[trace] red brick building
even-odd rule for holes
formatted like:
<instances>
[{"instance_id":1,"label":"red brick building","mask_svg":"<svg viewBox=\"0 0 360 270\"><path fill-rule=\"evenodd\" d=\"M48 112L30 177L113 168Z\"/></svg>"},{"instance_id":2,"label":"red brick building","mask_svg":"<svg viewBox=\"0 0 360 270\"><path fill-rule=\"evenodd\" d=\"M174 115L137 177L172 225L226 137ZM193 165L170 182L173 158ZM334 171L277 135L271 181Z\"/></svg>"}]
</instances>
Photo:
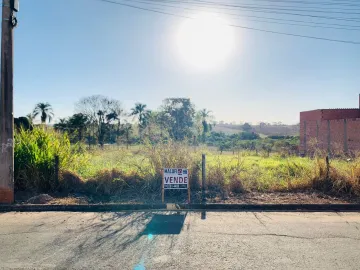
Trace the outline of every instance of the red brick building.
<instances>
[{"instance_id":1,"label":"red brick building","mask_svg":"<svg viewBox=\"0 0 360 270\"><path fill-rule=\"evenodd\" d=\"M348 153L360 151L360 94L359 96L359 108L343 109L322 109L300 112L300 153L305 154L312 151L316 148L326 150L330 153L336 151L340 151Z\"/></svg>"}]
</instances>

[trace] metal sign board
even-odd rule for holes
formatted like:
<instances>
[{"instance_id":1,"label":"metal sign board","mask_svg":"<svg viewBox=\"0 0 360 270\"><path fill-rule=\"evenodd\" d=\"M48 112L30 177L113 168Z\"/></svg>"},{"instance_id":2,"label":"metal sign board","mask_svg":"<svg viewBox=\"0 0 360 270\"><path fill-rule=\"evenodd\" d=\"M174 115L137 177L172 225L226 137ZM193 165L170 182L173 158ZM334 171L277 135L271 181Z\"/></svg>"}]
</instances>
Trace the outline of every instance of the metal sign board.
<instances>
[{"instance_id":1,"label":"metal sign board","mask_svg":"<svg viewBox=\"0 0 360 270\"><path fill-rule=\"evenodd\" d=\"M163 189L188 189L189 185L189 182L188 169L184 168L164 168L163 173Z\"/></svg>"}]
</instances>

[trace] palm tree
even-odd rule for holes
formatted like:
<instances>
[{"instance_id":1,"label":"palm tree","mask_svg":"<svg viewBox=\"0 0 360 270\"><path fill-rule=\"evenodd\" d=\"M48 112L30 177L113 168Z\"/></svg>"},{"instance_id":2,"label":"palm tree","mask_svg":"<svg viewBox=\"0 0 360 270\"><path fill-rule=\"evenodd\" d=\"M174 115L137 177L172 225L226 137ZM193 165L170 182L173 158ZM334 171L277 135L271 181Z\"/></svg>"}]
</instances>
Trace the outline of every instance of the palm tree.
<instances>
[{"instance_id":1,"label":"palm tree","mask_svg":"<svg viewBox=\"0 0 360 270\"><path fill-rule=\"evenodd\" d=\"M50 122L54 116L53 110L51 105L48 103L38 103L35 107L33 111L33 116L34 118L38 115L40 114L41 119L41 123L44 124L48 118L49 124Z\"/></svg>"},{"instance_id":2,"label":"palm tree","mask_svg":"<svg viewBox=\"0 0 360 270\"><path fill-rule=\"evenodd\" d=\"M211 115L212 111L208 111L207 109L204 109L200 111L201 119L202 117L203 132L202 137L203 135L203 142L205 142L206 134L207 133L210 131L211 131L212 126L209 123L209 121L214 117Z\"/></svg>"},{"instance_id":3,"label":"palm tree","mask_svg":"<svg viewBox=\"0 0 360 270\"><path fill-rule=\"evenodd\" d=\"M144 122L146 118L146 116L150 113L148 112L150 111L146 110L147 105L146 104L136 103L134 108L131 109L132 111L130 115L136 116L136 115L138 116L139 124L140 125L142 125Z\"/></svg>"},{"instance_id":4,"label":"palm tree","mask_svg":"<svg viewBox=\"0 0 360 270\"><path fill-rule=\"evenodd\" d=\"M206 109L202 109L200 112L201 116L203 120L204 121L208 121L210 117L211 119L212 117L211 113L213 112Z\"/></svg>"},{"instance_id":5,"label":"palm tree","mask_svg":"<svg viewBox=\"0 0 360 270\"><path fill-rule=\"evenodd\" d=\"M105 124L105 115L104 111L100 110L97 113L97 114L99 118L98 137L99 144L100 144L102 148L104 143Z\"/></svg>"},{"instance_id":6,"label":"palm tree","mask_svg":"<svg viewBox=\"0 0 360 270\"><path fill-rule=\"evenodd\" d=\"M118 114L116 112L112 112L108 114L107 113L106 118L107 122L110 123L112 121L119 120Z\"/></svg>"},{"instance_id":7,"label":"palm tree","mask_svg":"<svg viewBox=\"0 0 360 270\"><path fill-rule=\"evenodd\" d=\"M134 108L131 109L132 111L130 115L134 116L138 116L139 126L139 130L141 135L141 130L145 128L148 124L150 115L151 115L151 111L150 110L146 110L147 105L146 104L136 103Z\"/></svg>"},{"instance_id":8,"label":"palm tree","mask_svg":"<svg viewBox=\"0 0 360 270\"><path fill-rule=\"evenodd\" d=\"M130 137L132 132L132 128L131 124L127 123L124 126L124 132L126 139L126 145L127 149L128 149L130 141Z\"/></svg>"},{"instance_id":9,"label":"palm tree","mask_svg":"<svg viewBox=\"0 0 360 270\"><path fill-rule=\"evenodd\" d=\"M67 119L63 118L59 119L58 123L56 123L54 124L54 128L55 130L64 131L68 128L68 124Z\"/></svg>"},{"instance_id":10,"label":"palm tree","mask_svg":"<svg viewBox=\"0 0 360 270\"><path fill-rule=\"evenodd\" d=\"M107 124L109 128L110 132L110 138L113 138L116 143L117 139L117 138L120 132L120 118L117 112L113 111L111 113L107 114L106 114L105 118L106 117ZM117 128L117 130L114 129L114 125L111 124L112 121L116 121L116 119L118 123Z\"/></svg>"}]
</instances>

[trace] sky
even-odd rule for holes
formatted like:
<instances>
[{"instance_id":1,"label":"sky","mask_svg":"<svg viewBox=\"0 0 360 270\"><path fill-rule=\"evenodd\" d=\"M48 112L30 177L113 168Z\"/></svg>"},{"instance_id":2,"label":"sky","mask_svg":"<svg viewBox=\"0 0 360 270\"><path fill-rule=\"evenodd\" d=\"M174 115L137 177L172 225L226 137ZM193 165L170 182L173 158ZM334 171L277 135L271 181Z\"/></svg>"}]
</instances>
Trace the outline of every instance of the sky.
<instances>
[{"instance_id":1,"label":"sky","mask_svg":"<svg viewBox=\"0 0 360 270\"><path fill-rule=\"evenodd\" d=\"M299 111L323 108L353 108L359 106L360 80L360 45L341 43L281 35L228 26L232 35L230 52L219 65L211 69L200 69L186 63L179 52L177 40L183 26L189 18L180 17L218 11L197 6L191 10L166 8L177 17L94 0L21 0L18 16L18 26L14 31L14 111L16 117L30 113L37 102L49 102L54 108L55 120L74 114L74 104L82 97L99 94L120 100L128 111L137 102L146 103L150 109L157 109L166 97L189 97L198 109L205 108L212 111L217 121L234 122L281 122L289 124L299 123ZM299 34L360 42L360 31L300 27L286 24L279 25L252 21L248 18L215 13L219 18L228 24ZM334 20L329 22L339 24L360 25L360 15L332 15L331 16L358 18L359 22ZM310 20L314 22L325 22L318 19L292 16L291 19ZM223 3L252 3L247 0L224 0ZM129 1L113 0L120 2L145 7L143 3ZM262 16L272 15L252 12L242 14ZM276 18L290 19L288 15L281 15ZM234 11L222 9L222 13Z\"/></svg>"}]
</instances>

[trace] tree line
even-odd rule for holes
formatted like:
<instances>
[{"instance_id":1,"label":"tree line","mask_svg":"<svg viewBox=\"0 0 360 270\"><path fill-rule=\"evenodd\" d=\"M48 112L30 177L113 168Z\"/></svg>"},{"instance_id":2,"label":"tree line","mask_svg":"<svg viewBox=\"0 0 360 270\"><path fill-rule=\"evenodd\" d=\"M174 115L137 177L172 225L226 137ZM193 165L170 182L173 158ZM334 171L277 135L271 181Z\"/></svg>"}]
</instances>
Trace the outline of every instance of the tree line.
<instances>
[{"instance_id":1,"label":"tree line","mask_svg":"<svg viewBox=\"0 0 360 270\"><path fill-rule=\"evenodd\" d=\"M191 144L196 145L201 143L216 147L221 151L236 151L240 149L270 151L275 148L284 148L293 149L298 143L298 138L290 136L277 136L264 139L259 136L248 122L241 126L242 132L228 135L222 132L212 132L215 123L212 112L206 109L198 110L189 98L166 98L158 110L149 110L146 104L136 103L130 111L126 112L120 101L115 99L99 95L93 95L79 100L75 105L75 113L69 117L60 119L53 126L56 131L67 132L72 143L83 142L89 145L124 144L128 145L146 142L152 143L163 142L170 139L178 141L186 140ZM51 121L54 117L52 106L48 103L38 103L31 114L26 117L15 118L15 125L30 128L36 117L40 117L41 125Z\"/></svg>"},{"instance_id":2,"label":"tree line","mask_svg":"<svg viewBox=\"0 0 360 270\"><path fill-rule=\"evenodd\" d=\"M91 145L96 144L100 145L118 143L124 143L129 144L142 142L146 140L154 143L170 139L181 141L186 140L195 143L205 142L211 131L213 126L213 117L210 111L206 109L198 110L189 98L166 98L158 110L149 110L146 104L136 103L130 112L126 112L120 101L115 99L100 95L93 95L79 100L75 105L75 112L72 116L60 119L52 126L59 131L68 133L72 142L85 142ZM50 122L54 117L52 106L48 103L38 103L31 114L15 119L15 122L19 122L25 127L32 124L36 117L40 117L41 125Z\"/></svg>"}]
</instances>

